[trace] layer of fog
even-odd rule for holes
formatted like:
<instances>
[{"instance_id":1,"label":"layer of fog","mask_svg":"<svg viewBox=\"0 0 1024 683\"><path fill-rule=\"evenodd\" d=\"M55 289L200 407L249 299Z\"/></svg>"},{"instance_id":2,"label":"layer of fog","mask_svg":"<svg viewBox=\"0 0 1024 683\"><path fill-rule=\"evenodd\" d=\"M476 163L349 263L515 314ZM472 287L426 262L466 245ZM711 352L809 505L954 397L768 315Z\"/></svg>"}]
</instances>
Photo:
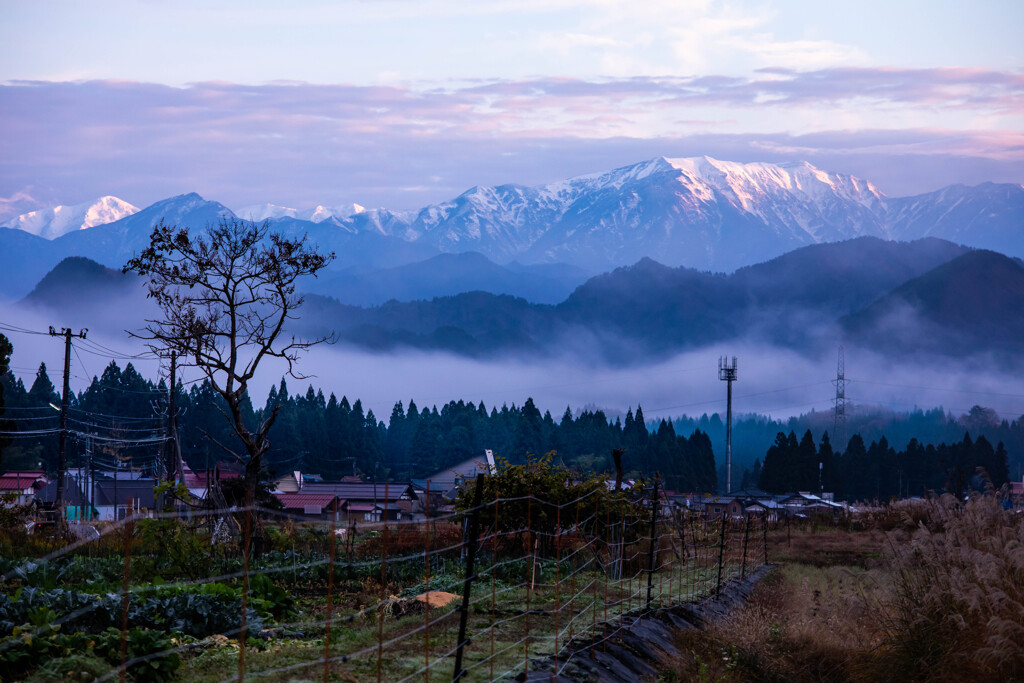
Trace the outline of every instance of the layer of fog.
<instances>
[{"instance_id":1,"label":"layer of fog","mask_svg":"<svg viewBox=\"0 0 1024 683\"><path fill-rule=\"evenodd\" d=\"M779 419L814 411L832 411L837 370L836 348L813 356L774 346L743 342L687 352L656 363L614 368L564 357L533 362L526 360L472 360L439 353L373 354L336 346L316 347L305 354L295 368L305 379L286 378L290 394L305 393L308 386L361 403L386 423L396 401L414 400L421 409L454 400L483 401L487 407L520 404L532 397L539 409L559 420L567 405L575 411L585 407L600 408L613 417L641 404L647 419L726 412L726 383L718 380L718 357L738 356L738 381L733 385L735 413L762 413ZM849 346L845 350L846 396L853 406L882 406L896 411L940 407L959 416L977 404L995 409L1003 418L1014 419L1024 414L1024 378L1002 373L1000 367L983 356L962 359L911 357L892 358ZM75 339L71 360L71 390L81 391L114 359L123 369L130 361L144 377L155 380L167 374L167 362L149 356L141 342L115 326L90 330L85 341ZM0 329L13 343L12 371L30 387L39 364L45 361L51 381L60 389L64 350L63 340L45 335L49 326L61 323L49 316L3 305L0 309ZM263 406L270 387L279 383L286 370L282 363L265 363L249 389L255 405ZM191 383L201 378L196 368L182 368L182 380ZM45 334L28 334L12 327Z\"/></svg>"}]
</instances>

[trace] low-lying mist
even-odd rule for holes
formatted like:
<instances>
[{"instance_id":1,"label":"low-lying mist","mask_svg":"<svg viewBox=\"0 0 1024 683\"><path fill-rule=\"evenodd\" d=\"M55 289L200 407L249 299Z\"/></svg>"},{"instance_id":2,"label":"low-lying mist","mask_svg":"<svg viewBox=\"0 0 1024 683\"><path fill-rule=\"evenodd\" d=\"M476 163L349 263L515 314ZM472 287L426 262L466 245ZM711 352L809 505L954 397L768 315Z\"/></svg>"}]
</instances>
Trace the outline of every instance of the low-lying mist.
<instances>
[{"instance_id":1,"label":"low-lying mist","mask_svg":"<svg viewBox=\"0 0 1024 683\"><path fill-rule=\"evenodd\" d=\"M726 384L718 379L718 357L737 356L739 369L732 405L735 413L760 413L779 419L812 411L831 411L835 394L838 344L827 351L797 351L747 340L689 351L655 362L636 361L628 367L610 367L566 354L533 362L528 359L466 359L443 353L411 352L376 354L337 345L316 347L304 355L295 368L305 379L286 378L290 394L304 393L308 387L362 401L364 408L386 423L396 401L414 400L421 409L459 399L499 407L504 403L521 405L528 397L558 420L568 405L576 412L585 407L600 408L613 417L641 404L648 419L721 412L726 409ZM995 409L1000 416L1011 420L1024 415L1024 379L1014 373L1003 373L1000 365L983 354L964 358L912 356L891 357L849 345L845 347L846 396L855 411L858 405L882 406L897 411L940 406L958 416L977 404ZM107 320L103 326L90 328L86 341L75 340L71 361L71 389L82 391L113 359L123 368L129 361L147 378L166 376L166 365L148 355L143 343ZM39 364L45 361L51 381L60 389L64 350L62 339L19 332L16 328L45 333L50 325L67 324L46 313L8 305L0 307L0 329L13 343L12 371L30 387ZM266 362L249 389L256 407L264 405L270 386L277 384L287 369L279 362ZM196 368L183 367L180 374L186 383L201 379Z\"/></svg>"}]
</instances>

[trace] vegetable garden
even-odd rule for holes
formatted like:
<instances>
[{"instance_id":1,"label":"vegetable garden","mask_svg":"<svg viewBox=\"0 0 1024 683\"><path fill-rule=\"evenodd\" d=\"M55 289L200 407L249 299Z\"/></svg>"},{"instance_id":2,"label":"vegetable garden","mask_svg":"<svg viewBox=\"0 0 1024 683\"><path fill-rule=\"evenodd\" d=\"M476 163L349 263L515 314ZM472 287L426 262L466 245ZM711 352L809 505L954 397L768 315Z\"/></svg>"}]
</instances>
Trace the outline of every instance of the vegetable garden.
<instances>
[{"instance_id":1,"label":"vegetable garden","mask_svg":"<svg viewBox=\"0 0 1024 683\"><path fill-rule=\"evenodd\" d=\"M422 519L381 522L306 521L257 507L222 510L178 510L96 526L99 535L91 540L23 533L15 525L4 528L0 564L0 676L3 680L272 681L321 680L380 681L491 680L523 676L535 659L554 656L561 662L584 656L623 625L653 610L703 598L766 562L767 530L760 517L707 517L669 505L651 481L618 492L598 478L583 479L541 461L466 482L453 512Z\"/></svg>"}]
</instances>

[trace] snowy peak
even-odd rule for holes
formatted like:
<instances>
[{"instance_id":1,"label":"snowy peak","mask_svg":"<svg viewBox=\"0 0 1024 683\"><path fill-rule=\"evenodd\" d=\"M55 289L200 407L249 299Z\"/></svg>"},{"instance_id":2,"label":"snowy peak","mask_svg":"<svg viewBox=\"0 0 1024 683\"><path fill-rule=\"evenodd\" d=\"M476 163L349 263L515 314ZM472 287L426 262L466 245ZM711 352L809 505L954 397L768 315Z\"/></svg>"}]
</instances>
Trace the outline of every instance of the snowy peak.
<instances>
[{"instance_id":1,"label":"snowy peak","mask_svg":"<svg viewBox=\"0 0 1024 683\"><path fill-rule=\"evenodd\" d=\"M480 253L496 263L570 264L595 273L650 257L666 265L725 271L765 260L803 246L867 236L904 240L933 236L1017 256L1024 255L1024 188L1016 184L985 184L975 187L954 186L917 197L888 198L868 181L854 176L822 170L807 162L743 163L701 157L657 157L627 166L533 187L520 185L476 186L450 199L408 213L350 205L297 209L270 203L241 208L236 215L245 220L279 222L284 230L306 231L334 250L357 244L369 260L395 254ZM85 255L100 260L140 248L157 222L201 229L235 213L194 193L163 200L135 213L113 221L108 229L79 230L106 220L99 201L67 209L82 209L75 221L56 222L57 210L46 219L19 217L16 227L45 236L63 235L68 255ZM299 220L317 224L292 225Z\"/></svg>"},{"instance_id":2,"label":"snowy peak","mask_svg":"<svg viewBox=\"0 0 1024 683\"><path fill-rule=\"evenodd\" d=\"M313 208L302 210L271 204L263 204L247 206L234 212L240 218L251 221L273 220L283 218L292 218L317 223L321 223L332 218L343 219L360 214L366 211L365 207L358 204L353 203L331 207L319 205Z\"/></svg>"},{"instance_id":3,"label":"snowy peak","mask_svg":"<svg viewBox=\"0 0 1024 683\"><path fill-rule=\"evenodd\" d=\"M852 176L824 171L806 162L793 162L780 164L727 162L704 156L678 159L663 159L667 164L683 173L687 180L703 183L714 189L735 199L744 209L749 210L759 196L792 196L816 202L836 197L856 202L866 206L875 206L883 204L886 198L868 181Z\"/></svg>"},{"instance_id":4,"label":"snowy peak","mask_svg":"<svg viewBox=\"0 0 1024 683\"><path fill-rule=\"evenodd\" d=\"M54 239L68 233L110 223L136 213L141 209L114 196L104 196L92 201L69 206L61 205L24 214L11 219L0 225L4 228L19 229L47 239Z\"/></svg>"}]
</instances>

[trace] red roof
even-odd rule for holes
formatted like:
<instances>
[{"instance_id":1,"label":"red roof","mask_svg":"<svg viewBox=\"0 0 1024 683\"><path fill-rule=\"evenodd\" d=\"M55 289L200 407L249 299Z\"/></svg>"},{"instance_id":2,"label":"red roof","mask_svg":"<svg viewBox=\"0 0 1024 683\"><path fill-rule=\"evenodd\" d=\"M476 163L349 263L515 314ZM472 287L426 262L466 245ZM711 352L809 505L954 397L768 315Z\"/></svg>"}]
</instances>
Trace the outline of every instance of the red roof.
<instances>
[{"instance_id":1,"label":"red roof","mask_svg":"<svg viewBox=\"0 0 1024 683\"><path fill-rule=\"evenodd\" d=\"M186 471L184 478L184 482L187 488L193 489L204 488L207 486L207 472L196 472ZM219 479L234 479L241 477L240 473L220 470ZM217 480L215 472L211 471L209 481L211 484Z\"/></svg>"},{"instance_id":2,"label":"red roof","mask_svg":"<svg viewBox=\"0 0 1024 683\"><path fill-rule=\"evenodd\" d=\"M14 491L18 491L30 488L36 481L45 481L45 473L37 471L24 471L22 472L7 472L0 476L0 490Z\"/></svg>"},{"instance_id":3,"label":"red roof","mask_svg":"<svg viewBox=\"0 0 1024 683\"><path fill-rule=\"evenodd\" d=\"M304 509L311 506L319 506L321 510L330 508L337 497L329 494L280 493L274 495L281 503L285 509ZM339 500L338 504L340 508L344 506L345 501Z\"/></svg>"}]
</instances>

